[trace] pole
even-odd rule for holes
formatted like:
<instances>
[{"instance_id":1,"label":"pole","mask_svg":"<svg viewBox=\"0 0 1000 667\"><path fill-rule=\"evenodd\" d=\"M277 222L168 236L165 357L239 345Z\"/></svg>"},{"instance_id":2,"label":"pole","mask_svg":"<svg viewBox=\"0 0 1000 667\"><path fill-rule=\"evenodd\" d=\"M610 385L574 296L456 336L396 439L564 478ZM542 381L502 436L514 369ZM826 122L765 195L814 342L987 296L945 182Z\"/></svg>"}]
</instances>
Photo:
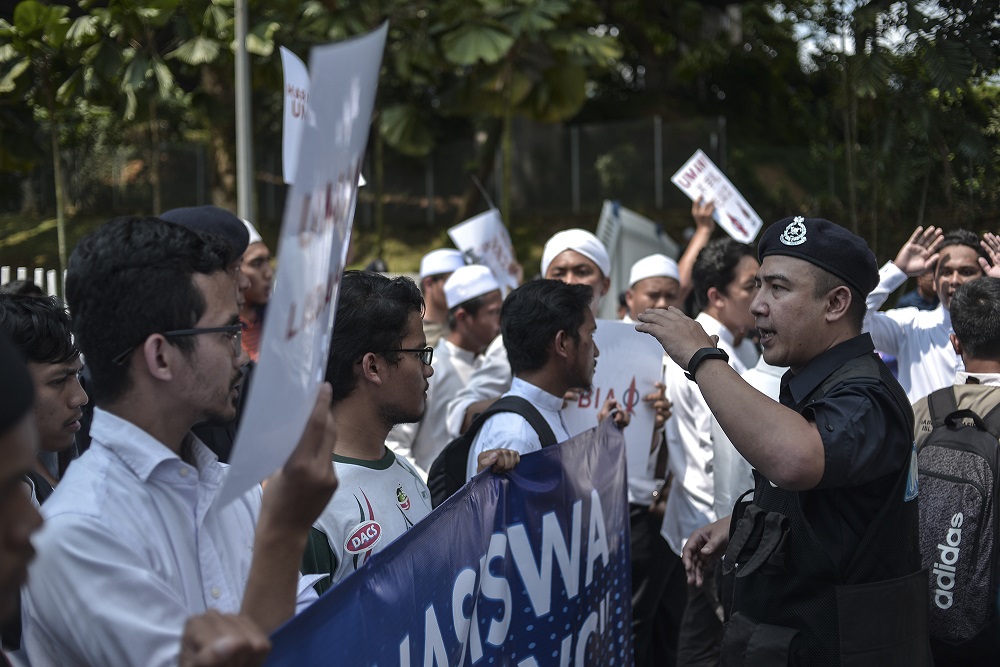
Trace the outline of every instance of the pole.
<instances>
[{"instance_id":1,"label":"pole","mask_svg":"<svg viewBox=\"0 0 1000 667\"><path fill-rule=\"evenodd\" d=\"M235 25L236 39L235 72L237 183L237 212L240 217L251 221L255 220L253 203L254 185L253 161L251 95L249 55L246 49L247 23L247 0L235 0Z\"/></svg>"}]
</instances>

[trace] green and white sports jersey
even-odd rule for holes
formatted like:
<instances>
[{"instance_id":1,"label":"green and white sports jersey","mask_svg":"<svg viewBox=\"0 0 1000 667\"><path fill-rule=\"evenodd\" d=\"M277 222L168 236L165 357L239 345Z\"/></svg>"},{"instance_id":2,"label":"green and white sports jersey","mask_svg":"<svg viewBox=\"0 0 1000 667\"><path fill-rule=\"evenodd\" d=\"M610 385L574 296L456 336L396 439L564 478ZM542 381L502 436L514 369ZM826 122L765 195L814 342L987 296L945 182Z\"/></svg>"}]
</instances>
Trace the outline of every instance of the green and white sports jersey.
<instances>
[{"instance_id":1,"label":"green and white sports jersey","mask_svg":"<svg viewBox=\"0 0 1000 667\"><path fill-rule=\"evenodd\" d=\"M432 511L429 489L412 465L386 447L384 456L375 462L337 456L333 458L339 485L331 501L313 525L303 561L303 574L331 574L315 585L320 594L359 568L375 553L380 551Z\"/></svg>"}]
</instances>

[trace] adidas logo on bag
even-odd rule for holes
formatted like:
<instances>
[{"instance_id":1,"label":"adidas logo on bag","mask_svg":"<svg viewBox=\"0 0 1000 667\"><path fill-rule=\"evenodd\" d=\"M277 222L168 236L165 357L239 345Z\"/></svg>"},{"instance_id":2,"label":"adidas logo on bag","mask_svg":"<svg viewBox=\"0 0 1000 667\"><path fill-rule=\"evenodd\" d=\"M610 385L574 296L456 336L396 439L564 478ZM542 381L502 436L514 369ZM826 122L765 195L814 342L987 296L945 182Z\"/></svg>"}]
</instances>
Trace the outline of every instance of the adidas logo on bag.
<instances>
[{"instance_id":1,"label":"adidas logo on bag","mask_svg":"<svg viewBox=\"0 0 1000 667\"><path fill-rule=\"evenodd\" d=\"M949 609L954 602L953 589L955 585L955 578L956 566L959 558L962 535L961 527L963 523L963 513L956 513L951 519L951 526L948 530L945 540L946 544L938 544L936 548L940 551L939 560L933 567L933 573L936 577L937 585L934 597L936 605L943 610Z\"/></svg>"}]
</instances>

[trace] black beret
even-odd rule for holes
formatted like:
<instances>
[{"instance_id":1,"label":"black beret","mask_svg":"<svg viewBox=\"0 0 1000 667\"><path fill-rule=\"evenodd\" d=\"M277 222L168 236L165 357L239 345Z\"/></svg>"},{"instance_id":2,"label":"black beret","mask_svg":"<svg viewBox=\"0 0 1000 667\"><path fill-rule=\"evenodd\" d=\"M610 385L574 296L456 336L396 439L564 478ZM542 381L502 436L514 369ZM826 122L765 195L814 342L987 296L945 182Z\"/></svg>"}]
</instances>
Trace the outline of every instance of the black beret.
<instances>
[{"instance_id":1,"label":"black beret","mask_svg":"<svg viewBox=\"0 0 1000 667\"><path fill-rule=\"evenodd\" d=\"M175 208L162 213L159 218L182 226L192 230L214 234L223 237L232 247L238 259L245 252L249 243L249 232L242 220L231 212L213 205Z\"/></svg>"},{"instance_id":2,"label":"black beret","mask_svg":"<svg viewBox=\"0 0 1000 667\"><path fill-rule=\"evenodd\" d=\"M825 219L797 217L779 220L765 230L758 245L758 255L761 262L767 255L784 255L798 258L810 263L842 279L865 297L879 284L879 273L876 259L865 240L839 225Z\"/></svg>"},{"instance_id":3,"label":"black beret","mask_svg":"<svg viewBox=\"0 0 1000 667\"><path fill-rule=\"evenodd\" d=\"M0 401L0 434L4 433L19 422L29 411L32 405L34 396L33 384L20 351L9 339L5 334L0 333Z\"/></svg>"}]
</instances>

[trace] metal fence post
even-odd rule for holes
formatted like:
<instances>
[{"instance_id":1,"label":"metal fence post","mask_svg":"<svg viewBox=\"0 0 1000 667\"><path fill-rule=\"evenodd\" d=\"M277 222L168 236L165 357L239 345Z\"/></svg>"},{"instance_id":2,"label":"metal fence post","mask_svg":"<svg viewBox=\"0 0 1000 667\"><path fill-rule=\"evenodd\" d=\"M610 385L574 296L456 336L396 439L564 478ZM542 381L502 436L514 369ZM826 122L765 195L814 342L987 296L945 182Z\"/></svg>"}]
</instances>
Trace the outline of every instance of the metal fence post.
<instances>
[{"instance_id":1,"label":"metal fence post","mask_svg":"<svg viewBox=\"0 0 1000 667\"><path fill-rule=\"evenodd\" d=\"M574 214L580 213L581 207L580 176L579 133L579 126L574 125L570 127L570 154L571 189L572 209Z\"/></svg>"}]
</instances>

